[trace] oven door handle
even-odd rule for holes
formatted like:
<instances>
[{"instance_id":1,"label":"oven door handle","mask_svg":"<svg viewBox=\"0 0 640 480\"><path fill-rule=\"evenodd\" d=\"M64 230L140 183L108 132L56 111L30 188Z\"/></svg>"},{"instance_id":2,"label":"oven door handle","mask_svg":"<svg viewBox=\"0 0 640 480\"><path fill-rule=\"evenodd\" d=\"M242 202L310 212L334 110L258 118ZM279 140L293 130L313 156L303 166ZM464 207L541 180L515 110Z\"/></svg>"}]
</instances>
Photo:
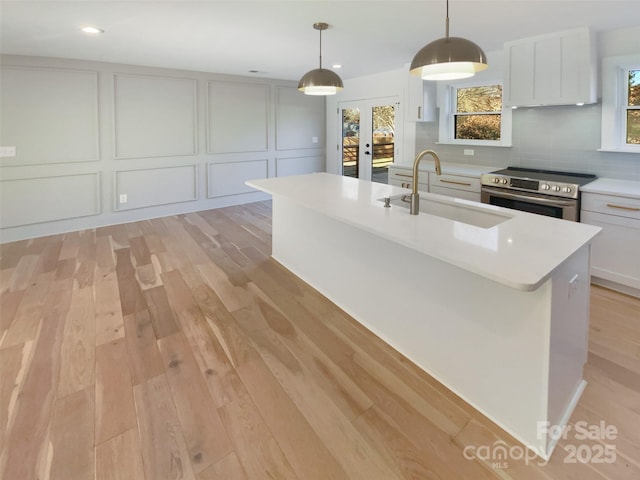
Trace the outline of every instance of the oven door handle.
<instances>
[{"instance_id":1,"label":"oven door handle","mask_svg":"<svg viewBox=\"0 0 640 480\"><path fill-rule=\"evenodd\" d=\"M493 189L489 188L483 187L481 192L487 193L491 195L497 196L509 199L519 200L523 200L537 203L550 206L563 207L572 206L575 204L575 200L566 201L549 199L518 194L511 193Z\"/></svg>"}]
</instances>

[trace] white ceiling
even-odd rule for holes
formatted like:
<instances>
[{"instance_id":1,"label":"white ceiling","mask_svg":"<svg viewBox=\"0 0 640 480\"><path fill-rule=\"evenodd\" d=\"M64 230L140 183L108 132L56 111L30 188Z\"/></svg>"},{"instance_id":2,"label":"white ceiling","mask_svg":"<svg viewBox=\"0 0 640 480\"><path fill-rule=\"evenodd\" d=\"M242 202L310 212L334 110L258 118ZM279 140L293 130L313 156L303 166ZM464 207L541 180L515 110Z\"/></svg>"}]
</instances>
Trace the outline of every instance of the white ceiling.
<instances>
[{"instance_id":1,"label":"white ceiling","mask_svg":"<svg viewBox=\"0 0 640 480\"><path fill-rule=\"evenodd\" d=\"M0 5L0 52L7 54L32 55L81 59L251 76L249 70L258 70L263 77L297 80L307 71L318 67L318 32L311 27L315 21L330 23L330 29L323 33L323 65L330 68L337 63L344 65L337 72L345 79L403 67L423 45L444 35L446 0L344 0L172 1L2 1ZM640 25L640 0L623 1L541 0L450 0L451 36L462 36L479 44L486 52L500 50L504 41L589 25L597 32ZM89 36L78 31L84 25L94 25L106 30L101 36Z\"/></svg>"}]
</instances>

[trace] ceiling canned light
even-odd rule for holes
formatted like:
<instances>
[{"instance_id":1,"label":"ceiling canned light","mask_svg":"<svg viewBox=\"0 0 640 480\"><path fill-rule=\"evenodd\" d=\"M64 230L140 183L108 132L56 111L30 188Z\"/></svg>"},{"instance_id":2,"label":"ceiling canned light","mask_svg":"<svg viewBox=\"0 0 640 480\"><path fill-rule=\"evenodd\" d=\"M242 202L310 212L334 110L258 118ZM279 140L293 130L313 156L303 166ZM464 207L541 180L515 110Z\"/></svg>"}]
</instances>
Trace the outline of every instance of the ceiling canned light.
<instances>
[{"instance_id":1,"label":"ceiling canned light","mask_svg":"<svg viewBox=\"0 0 640 480\"><path fill-rule=\"evenodd\" d=\"M488 67L485 53L478 45L464 38L449 36L449 0L446 4L446 36L430 43L423 47L415 56L410 67L410 73L421 76L424 80L451 80L471 77L477 72L484 70Z\"/></svg>"},{"instance_id":2,"label":"ceiling canned light","mask_svg":"<svg viewBox=\"0 0 640 480\"><path fill-rule=\"evenodd\" d=\"M101 29L93 26L86 26L81 28L81 31L88 34L99 34L104 33L104 30Z\"/></svg>"},{"instance_id":3,"label":"ceiling canned light","mask_svg":"<svg viewBox=\"0 0 640 480\"><path fill-rule=\"evenodd\" d=\"M306 73L300 80L298 85L298 89L308 95L332 95L343 89L343 83L341 79L337 74L330 70L322 68L322 31L327 29L330 26L326 23L319 22L313 24L313 28L320 32L320 44L319 67Z\"/></svg>"}]
</instances>

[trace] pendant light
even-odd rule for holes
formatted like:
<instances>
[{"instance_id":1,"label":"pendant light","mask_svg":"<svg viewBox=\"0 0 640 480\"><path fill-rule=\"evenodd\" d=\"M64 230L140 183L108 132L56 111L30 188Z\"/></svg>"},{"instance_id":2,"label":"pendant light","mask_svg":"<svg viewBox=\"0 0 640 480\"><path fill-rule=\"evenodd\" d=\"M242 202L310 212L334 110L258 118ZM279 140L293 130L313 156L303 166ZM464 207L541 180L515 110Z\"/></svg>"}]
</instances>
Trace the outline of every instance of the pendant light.
<instances>
[{"instance_id":1,"label":"pendant light","mask_svg":"<svg viewBox=\"0 0 640 480\"><path fill-rule=\"evenodd\" d=\"M298 89L308 95L332 95L343 89L343 82L337 74L330 70L322 69L322 31L327 29L329 25L326 23L319 22L313 24L313 28L320 32L320 43L319 68L308 72L299 80Z\"/></svg>"},{"instance_id":2,"label":"pendant light","mask_svg":"<svg viewBox=\"0 0 640 480\"><path fill-rule=\"evenodd\" d=\"M410 73L421 76L425 80L449 80L467 78L488 67L485 53L478 45L464 38L449 36L449 0L446 4L446 36L430 43L423 47L415 56L410 67Z\"/></svg>"}]
</instances>

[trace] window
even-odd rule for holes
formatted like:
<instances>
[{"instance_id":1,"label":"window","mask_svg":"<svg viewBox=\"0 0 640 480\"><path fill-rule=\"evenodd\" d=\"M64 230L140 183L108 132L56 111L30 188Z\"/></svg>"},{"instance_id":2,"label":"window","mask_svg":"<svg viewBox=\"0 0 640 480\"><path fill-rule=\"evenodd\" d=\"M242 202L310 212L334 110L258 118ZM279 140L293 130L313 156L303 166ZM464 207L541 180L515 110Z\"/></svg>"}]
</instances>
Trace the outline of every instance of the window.
<instances>
[{"instance_id":1,"label":"window","mask_svg":"<svg viewBox=\"0 0 640 480\"><path fill-rule=\"evenodd\" d=\"M440 123L438 143L497 146L511 146L511 108L504 109L502 99L502 84L498 82L486 83L460 83L450 84L439 88Z\"/></svg>"},{"instance_id":2,"label":"window","mask_svg":"<svg viewBox=\"0 0 640 480\"><path fill-rule=\"evenodd\" d=\"M602 124L601 151L640 153L640 55L634 55L603 58L602 83Z\"/></svg>"},{"instance_id":3,"label":"window","mask_svg":"<svg viewBox=\"0 0 640 480\"><path fill-rule=\"evenodd\" d=\"M502 85L486 85L473 87L455 88L455 104L453 117L454 125L453 133L455 139L474 140L488 140L499 141L501 137Z\"/></svg>"},{"instance_id":4,"label":"window","mask_svg":"<svg viewBox=\"0 0 640 480\"><path fill-rule=\"evenodd\" d=\"M640 145L640 68L635 69L628 69L626 76L626 94L625 117L626 121L625 130L626 144L631 145Z\"/></svg>"}]
</instances>

